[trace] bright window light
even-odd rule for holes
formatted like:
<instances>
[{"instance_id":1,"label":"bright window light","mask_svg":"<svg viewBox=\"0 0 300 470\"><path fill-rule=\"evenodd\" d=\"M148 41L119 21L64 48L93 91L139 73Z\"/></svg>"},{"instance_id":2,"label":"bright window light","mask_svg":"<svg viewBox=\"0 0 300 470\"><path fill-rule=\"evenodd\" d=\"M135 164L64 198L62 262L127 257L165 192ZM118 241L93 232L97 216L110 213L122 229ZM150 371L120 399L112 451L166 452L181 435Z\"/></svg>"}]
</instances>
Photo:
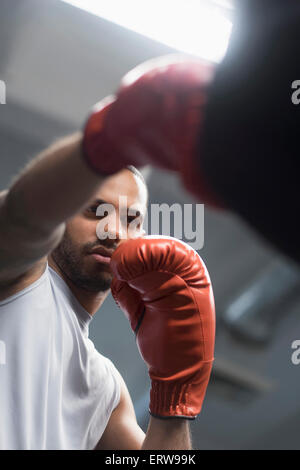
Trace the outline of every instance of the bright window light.
<instances>
[{"instance_id":1,"label":"bright window light","mask_svg":"<svg viewBox=\"0 0 300 470\"><path fill-rule=\"evenodd\" d=\"M171 47L179 51L194 55L215 62L220 62L226 51L231 31L231 22L222 14L222 10L213 4L199 0L84 0L63 0L65 2L141 34Z\"/></svg>"}]
</instances>

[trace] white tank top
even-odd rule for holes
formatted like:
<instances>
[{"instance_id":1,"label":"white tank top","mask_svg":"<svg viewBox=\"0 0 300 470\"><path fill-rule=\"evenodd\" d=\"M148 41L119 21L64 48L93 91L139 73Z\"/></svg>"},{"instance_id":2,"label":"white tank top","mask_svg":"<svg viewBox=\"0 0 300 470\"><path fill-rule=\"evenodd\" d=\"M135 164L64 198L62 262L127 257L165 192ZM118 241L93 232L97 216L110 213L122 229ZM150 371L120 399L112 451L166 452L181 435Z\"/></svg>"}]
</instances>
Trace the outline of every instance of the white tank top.
<instances>
[{"instance_id":1,"label":"white tank top","mask_svg":"<svg viewBox=\"0 0 300 470\"><path fill-rule=\"evenodd\" d=\"M118 405L120 398L120 383L117 370L111 361L97 351L88 336L89 322L93 319L79 303L65 282L48 264L45 271L37 281L18 293L0 302L0 449L93 449L103 433L113 410Z\"/></svg>"}]
</instances>

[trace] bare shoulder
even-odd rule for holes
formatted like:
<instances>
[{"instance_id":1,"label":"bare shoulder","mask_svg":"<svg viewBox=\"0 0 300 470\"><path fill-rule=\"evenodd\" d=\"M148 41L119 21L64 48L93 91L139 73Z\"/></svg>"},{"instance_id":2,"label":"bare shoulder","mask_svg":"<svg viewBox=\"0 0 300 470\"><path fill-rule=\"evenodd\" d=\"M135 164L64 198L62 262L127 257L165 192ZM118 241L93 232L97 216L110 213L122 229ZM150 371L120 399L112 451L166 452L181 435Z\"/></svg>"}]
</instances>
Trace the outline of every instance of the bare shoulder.
<instances>
[{"instance_id":1,"label":"bare shoulder","mask_svg":"<svg viewBox=\"0 0 300 470\"><path fill-rule=\"evenodd\" d=\"M96 450L140 450L145 438L145 434L138 424L135 413L133 404L127 387L124 380L119 372L118 373L120 383L121 391L119 404L112 413L109 421L103 434L96 447Z\"/></svg>"},{"instance_id":2,"label":"bare shoulder","mask_svg":"<svg viewBox=\"0 0 300 470\"><path fill-rule=\"evenodd\" d=\"M15 279L7 281L3 280L0 283L0 302L12 296L21 291L32 284L40 278L44 272L46 268L47 262L47 258L43 258L38 262L26 272Z\"/></svg>"}]
</instances>

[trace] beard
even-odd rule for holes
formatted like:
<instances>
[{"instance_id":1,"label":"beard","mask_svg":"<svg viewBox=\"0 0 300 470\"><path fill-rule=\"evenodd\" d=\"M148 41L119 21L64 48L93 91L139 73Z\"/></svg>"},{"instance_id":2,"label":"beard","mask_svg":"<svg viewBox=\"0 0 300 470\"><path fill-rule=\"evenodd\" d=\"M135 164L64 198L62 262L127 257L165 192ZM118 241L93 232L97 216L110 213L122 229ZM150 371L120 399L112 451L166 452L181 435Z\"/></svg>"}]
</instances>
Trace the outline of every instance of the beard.
<instances>
[{"instance_id":1,"label":"beard","mask_svg":"<svg viewBox=\"0 0 300 470\"><path fill-rule=\"evenodd\" d=\"M87 253L97 246L99 246L99 241L97 244L93 243L87 244L79 250L76 249L66 229L64 236L59 244L51 253L53 259L63 274L77 287L95 293L104 292L109 289L112 281L112 274L106 270L101 271L101 266L95 264L94 266L88 266L86 260L85 254Z\"/></svg>"}]
</instances>

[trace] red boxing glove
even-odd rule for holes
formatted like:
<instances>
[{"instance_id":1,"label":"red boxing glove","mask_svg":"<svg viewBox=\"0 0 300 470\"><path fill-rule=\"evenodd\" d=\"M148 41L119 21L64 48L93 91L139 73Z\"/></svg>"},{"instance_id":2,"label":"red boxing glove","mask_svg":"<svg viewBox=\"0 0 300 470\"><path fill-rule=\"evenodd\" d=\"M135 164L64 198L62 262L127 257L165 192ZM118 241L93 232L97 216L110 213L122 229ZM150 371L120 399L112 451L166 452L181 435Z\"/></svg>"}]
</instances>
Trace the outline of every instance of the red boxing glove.
<instances>
[{"instance_id":1,"label":"red boxing glove","mask_svg":"<svg viewBox=\"0 0 300 470\"><path fill-rule=\"evenodd\" d=\"M108 97L97 105L87 122L84 133L83 146L83 154L90 167L104 176L114 173L129 165L140 167L148 163L169 170L179 171L187 189L198 196L203 196L205 201L216 206L222 206L211 189L196 164L197 158L197 143L201 137L204 110L207 96L207 89L212 80L214 68L211 64L179 54L173 54L148 61L135 68L124 77L116 97Z\"/></svg>"},{"instance_id":2,"label":"red boxing glove","mask_svg":"<svg viewBox=\"0 0 300 470\"><path fill-rule=\"evenodd\" d=\"M213 293L209 276L206 268L198 253L185 243L174 238L162 236L148 237L128 240L120 244L112 256L111 267L114 276L111 287L114 299L127 316L136 335L137 344L141 355L148 366L151 382L150 403L149 410L151 415L163 418L180 417L194 419L200 412L209 380L214 357L215 323L215 310Z\"/></svg>"}]
</instances>

